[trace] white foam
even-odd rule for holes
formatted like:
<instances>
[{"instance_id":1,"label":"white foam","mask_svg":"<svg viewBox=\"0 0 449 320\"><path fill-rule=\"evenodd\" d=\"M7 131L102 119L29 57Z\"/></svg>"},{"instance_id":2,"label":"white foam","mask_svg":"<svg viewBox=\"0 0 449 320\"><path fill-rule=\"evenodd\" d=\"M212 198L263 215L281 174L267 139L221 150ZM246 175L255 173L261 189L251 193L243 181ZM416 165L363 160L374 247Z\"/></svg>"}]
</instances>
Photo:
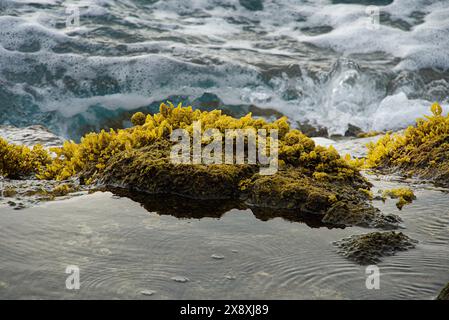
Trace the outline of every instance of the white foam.
<instances>
[{"instance_id":1,"label":"white foam","mask_svg":"<svg viewBox=\"0 0 449 320\"><path fill-rule=\"evenodd\" d=\"M402 92L395 95L386 97L380 104L378 108L372 116L372 122L369 128L377 131L393 129L400 129L414 124L416 119L425 115L430 115L430 111L429 102L425 100L411 100ZM449 109L447 105L443 105L443 109L446 113Z\"/></svg>"},{"instance_id":2,"label":"white foam","mask_svg":"<svg viewBox=\"0 0 449 320\"><path fill-rule=\"evenodd\" d=\"M449 68L449 59L446 53L449 49L449 7L446 1L435 1L428 5L428 1L418 1L410 5L410 1L396 0L391 6L379 7L380 12L389 13L393 18L411 21L410 14L417 11L427 14L423 23L414 27L409 31L402 30L382 23L376 28L370 23L370 19L365 12L365 7L343 5L326 7L312 16L310 20L316 24L330 24L334 29L330 33L314 36L303 36L299 39L324 47L328 47L345 54L358 53L370 53L378 51L384 52L406 60L398 65L396 69L407 69L414 70L427 67Z\"/></svg>"},{"instance_id":3,"label":"white foam","mask_svg":"<svg viewBox=\"0 0 449 320\"><path fill-rule=\"evenodd\" d=\"M336 60L354 53L384 52L393 65L393 57L401 58L394 70L380 71L386 73L427 68L449 68L449 6L447 1L418 0L414 1L396 0L390 5L378 7L393 20L400 19L412 25L411 30L402 30L384 23L377 28L370 28L365 6L353 4L332 5L330 1L264 0L264 11L251 11L243 8L237 0L197 0L193 1L167 0L151 4L126 0L75 0L63 3L59 0L8 0L8 3L25 5L13 13L19 16L6 15L0 16L0 80L15 94L29 98L44 111L57 111L67 117L86 112L91 105L99 105L112 110L117 108L132 109L175 95L185 95L194 100L205 92L215 93L225 104L255 104L259 107L277 109L295 122L308 121L312 124L328 127L331 134L344 134L350 123L366 130L397 129L413 123L415 118L427 112L432 101L408 98L404 93L414 93L409 87L396 86L392 97L386 97L386 84L378 85L377 78L365 70L348 66L331 69L328 56ZM103 33L97 40L90 32L100 26L103 19L113 29L145 36L143 42L131 43L117 39L107 42ZM76 4L80 6L81 27L73 29L55 28L56 24L65 22L65 5ZM275 74L267 81L260 72L267 64L282 68L290 63L303 66L298 74ZM320 47L333 49L337 53L314 57L319 62L307 66L308 52L304 52L304 41ZM98 77L103 77L121 90L99 93L92 90ZM332 30L324 34L310 35L301 28L330 26ZM68 88L67 81L74 83L83 95L79 96ZM23 52L23 45L38 43L33 52ZM318 76L309 74L307 68L314 69L317 65L322 69ZM27 3L49 4L43 8L25 7ZM423 23L417 24L416 11L425 16ZM294 98L284 98L289 90L297 94ZM57 53L61 46L73 53ZM257 34L246 32L245 28L252 28ZM42 68L43 77L36 71L37 67ZM320 58L327 62L320 65ZM375 60L371 68L376 70Z\"/></svg>"}]
</instances>

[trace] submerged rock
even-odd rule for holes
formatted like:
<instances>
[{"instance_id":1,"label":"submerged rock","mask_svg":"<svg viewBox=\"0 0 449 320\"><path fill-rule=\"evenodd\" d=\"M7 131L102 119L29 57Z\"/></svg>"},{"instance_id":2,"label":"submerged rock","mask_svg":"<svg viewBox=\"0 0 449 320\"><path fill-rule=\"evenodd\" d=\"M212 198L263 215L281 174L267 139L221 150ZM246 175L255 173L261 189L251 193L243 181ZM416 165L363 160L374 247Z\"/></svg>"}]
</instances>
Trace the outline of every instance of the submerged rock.
<instances>
[{"instance_id":1,"label":"submerged rock","mask_svg":"<svg viewBox=\"0 0 449 320\"><path fill-rule=\"evenodd\" d=\"M439 295L438 294L437 300L449 300L449 282L442 290Z\"/></svg>"},{"instance_id":2,"label":"submerged rock","mask_svg":"<svg viewBox=\"0 0 449 320\"><path fill-rule=\"evenodd\" d=\"M54 200L69 194L73 194L78 191L87 190L84 186L80 186L76 179L72 179L69 181L59 182L61 181L47 181L32 179L20 180L4 179L0 179L0 204L5 203L17 210L35 205L41 202Z\"/></svg>"},{"instance_id":3,"label":"submerged rock","mask_svg":"<svg viewBox=\"0 0 449 320\"><path fill-rule=\"evenodd\" d=\"M410 238L401 232L388 231L386 232L375 232L366 234L356 235L334 242L334 245L339 249L338 252L339 253L348 259L362 265L374 264L380 262L382 257L394 255L397 251L405 251L414 248L417 241Z\"/></svg>"}]
</instances>

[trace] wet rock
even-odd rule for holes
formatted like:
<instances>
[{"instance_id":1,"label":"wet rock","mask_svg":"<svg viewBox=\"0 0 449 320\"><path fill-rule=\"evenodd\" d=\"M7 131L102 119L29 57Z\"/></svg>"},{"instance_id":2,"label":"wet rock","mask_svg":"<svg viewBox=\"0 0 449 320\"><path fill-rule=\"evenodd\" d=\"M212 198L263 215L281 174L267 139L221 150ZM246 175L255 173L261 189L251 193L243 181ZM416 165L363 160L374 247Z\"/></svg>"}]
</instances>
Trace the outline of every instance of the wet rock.
<instances>
[{"instance_id":1,"label":"wet rock","mask_svg":"<svg viewBox=\"0 0 449 320\"><path fill-rule=\"evenodd\" d=\"M350 203L338 202L327 211L322 220L323 223L334 225L351 226L357 226L369 228L375 228L387 230L397 229L402 220L399 216L391 214L383 214L380 210L369 205L362 204L356 205Z\"/></svg>"},{"instance_id":2,"label":"wet rock","mask_svg":"<svg viewBox=\"0 0 449 320\"><path fill-rule=\"evenodd\" d=\"M338 248L338 252L346 258L359 264L364 265L374 264L380 262L382 257L394 255L397 251L405 251L414 248L417 242L417 241L410 238L401 232L387 231L389 232L375 232L366 234L356 235L334 242L334 245Z\"/></svg>"},{"instance_id":3,"label":"wet rock","mask_svg":"<svg viewBox=\"0 0 449 320\"><path fill-rule=\"evenodd\" d=\"M328 33L332 31L334 29L330 26L326 25L322 26L317 26L307 27L301 28L301 31L307 35L312 36Z\"/></svg>"},{"instance_id":4,"label":"wet rock","mask_svg":"<svg viewBox=\"0 0 449 320\"><path fill-rule=\"evenodd\" d=\"M430 84L429 83L426 87L427 99L431 101L439 101L444 102L448 101L449 97L449 83L444 79L433 80Z\"/></svg>"},{"instance_id":5,"label":"wet rock","mask_svg":"<svg viewBox=\"0 0 449 320\"><path fill-rule=\"evenodd\" d=\"M406 71L402 71L397 74L395 78L391 80L387 87L387 91L389 95L394 95L403 92L410 98L416 99L422 96L422 92L425 87L425 84L421 77L415 72Z\"/></svg>"},{"instance_id":6,"label":"wet rock","mask_svg":"<svg viewBox=\"0 0 449 320\"><path fill-rule=\"evenodd\" d=\"M133 150L125 154L121 154L114 158L106 168L101 178L101 183L105 185L123 187L132 190L138 190L153 194L175 194L202 199L231 199L236 197L240 180L254 173L258 169L247 165L203 165L175 164L170 161L170 148L171 144L167 141L161 141L138 150Z\"/></svg>"},{"instance_id":7,"label":"wet rock","mask_svg":"<svg viewBox=\"0 0 449 320\"><path fill-rule=\"evenodd\" d=\"M438 294L437 300L449 300L449 282L442 290L439 295Z\"/></svg>"},{"instance_id":8,"label":"wet rock","mask_svg":"<svg viewBox=\"0 0 449 320\"><path fill-rule=\"evenodd\" d=\"M61 182L52 180L52 181L28 179L26 180L4 179L0 181L0 204L3 202L12 207L19 208L23 208L38 204L44 201L49 201L57 199L57 197L66 196L70 193L73 193L79 191L87 190L87 188L79 185L77 179L72 179L68 181ZM21 205L16 203L18 199L20 199Z\"/></svg>"},{"instance_id":9,"label":"wet rock","mask_svg":"<svg viewBox=\"0 0 449 320\"><path fill-rule=\"evenodd\" d=\"M346 130L345 135L347 137L357 137L362 134L363 134L363 130L360 128L356 126L349 123L348 125L348 129Z\"/></svg>"},{"instance_id":10,"label":"wet rock","mask_svg":"<svg viewBox=\"0 0 449 320\"><path fill-rule=\"evenodd\" d=\"M56 135L51 132L46 128L40 125L34 125L22 128L18 128L14 126L6 125L0 125L0 137L5 139L10 143L29 146L34 146L40 144L45 147L60 146L64 143L64 139Z\"/></svg>"},{"instance_id":11,"label":"wet rock","mask_svg":"<svg viewBox=\"0 0 449 320\"><path fill-rule=\"evenodd\" d=\"M300 131L304 133L306 136L311 137L328 137L329 135L327 128L313 125L308 122L299 123L299 121L297 124Z\"/></svg>"}]
</instances>

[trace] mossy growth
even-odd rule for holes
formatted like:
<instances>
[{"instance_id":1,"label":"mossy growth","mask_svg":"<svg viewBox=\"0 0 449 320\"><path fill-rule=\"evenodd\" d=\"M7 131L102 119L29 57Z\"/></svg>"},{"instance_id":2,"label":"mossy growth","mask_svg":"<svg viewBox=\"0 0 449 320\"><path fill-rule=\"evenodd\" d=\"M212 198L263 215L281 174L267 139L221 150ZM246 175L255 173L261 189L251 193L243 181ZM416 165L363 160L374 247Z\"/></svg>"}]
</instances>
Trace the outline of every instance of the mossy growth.
<instances>
[{"instance_id":1,"label":"mossy growth","mask_svg":"<svg viewBox=\"0 0 449 320\"><path fill-rule=\"evenodd\" d=\"M65 184L60 184L55 187L51 192L51 196L52 195L56 197L60 196L64 196L70 193L77 191L77 188L74 186L75 185L63 183Z\"/></svg>"},{"instance_id":2,"label":"mossy growth","mask_svg":"<svg viewBox=\"0 0 449 320\"><path fill-rule=\"evenodd\" d=\"M374 197L372 191L370 190L365 189L361 188L359 188L359 192L360 191L366 194L369 199L369 200L373 200Z\"/></svg>"},{"instance_id":3,"label":"mossy growth","mask_svg":"<svg viewBox=\"0 0 449 320\"><path fill-rule=\"evenodd\" d=\"M358 134L357 133L357 138L365 138L372 137L383 134L382 132L378 131L370 131L366 132L362 132Z\"/></svg>"},{"instance_id":4,"label":"mossy growth","mask_svg":"<svg viewBox=\"0 0 449 320\"><path fill-rule=\"evenodd\" d=\"M25 177L36 174L43 166L49 163L51 159L48 153L41 145L37 145L32 148L25 146L10 144L4 139L0 138L0 175L10 178L18 178Z\"/></svg>"},{"instance_id":5,"label":"mossy growth","mask_svg":"<svg viewBox=\"0 0 449 320\"><path fill-rule=\"evenodd\" d=\"M362 265L374 264L380 262L382 257L394 255L397 251L403 251L414 248L416 245L417 241L410 238L401 232L387 231L389 232L375 232L366 234L356 235L334 242L334 245L339 249L338 252L348 259L353 261Z\"/></svg>"},{"instance_id":6,"label":"mossy growth","mask_svg":"<svg viewBox=\"0 0 449 320\"><path fill-rule=\"evenodd\" d=\"M442 290L439 294L437 298L437 300L449 300L449 282Z\"/></svg>"},{"instance_id":7,"label":"mossy growth","mask_svg":"<svg viewBox=\"0 0 449 320\"><path fill-rule=\"evenodd\" d=\"M54 200L58 197L65 196L70 193L78 191L88 190L88 188L79 185L77 179L72 179L69 181L62 182L53 180L51 181L31 179L25 179L18 180L10 179L4 179L0 186L0 200L1 204L7 204L17 210L33 206L41 202Z\"/></svg>"},{"instance_id":8,"label":"mossy growth","mask_svg":"<svg viewBox=\"0 0 449 320\"><path fill-rule=\"evenodd\" d=\"M403 210L402 209L404 205L412 203L416 198L415 194L413 192L410 188L397 188L395 189L384 190L381 197L385 198L389 197L392 199L398 199L398 201L396 205L399 210Z\"/></svg>"},{"instance_id":9,"label":"mossy growth","mask_svg":"<svg viewBox=\"0 0 449 320\"><path fill-rule=\"evenodd\" d=\"M445 186L449 186L449 115L443 116L441 107L438 103L434 103L431 107L432 115L418 119L415 126L408 127L403 134L387 134L376 142L368 144L368 154L366 162L367 167L383 170L398 171L406 176L414 176L426 179L430 179Z\"/></svg>"}]
</instances>

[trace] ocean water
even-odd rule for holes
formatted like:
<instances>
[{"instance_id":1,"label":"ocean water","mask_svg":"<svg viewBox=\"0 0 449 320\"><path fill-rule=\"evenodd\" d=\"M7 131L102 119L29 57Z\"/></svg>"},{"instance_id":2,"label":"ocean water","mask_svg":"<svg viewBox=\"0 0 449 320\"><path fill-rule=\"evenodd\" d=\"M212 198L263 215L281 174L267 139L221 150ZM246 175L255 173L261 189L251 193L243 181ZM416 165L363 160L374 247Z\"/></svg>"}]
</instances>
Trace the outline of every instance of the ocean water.
<instances>
[{"instance_id":1,"label":"ocean water","mask_svg":"<svg viewBox=\"0 0 449 320\"><path fill-rule=\"evenodd\" d=\"M329 134L345 134L349 123L366 130L399 129L413 123L416 117L426 114L432 101L440 101L447 109L449 90L449 1L445 0L358 0L349 1L325 0L317 1L295 0L159 0L0 0L0 124L20 126L40 124L65 137L76 138L90 130L128 125L129 115L135 110L154 112L161 100L190 103L196 107L222 108L236 114L252 110L266 110L287 115L293 124L307 123L328 129Z\"/></svg>"}]
</instances>

